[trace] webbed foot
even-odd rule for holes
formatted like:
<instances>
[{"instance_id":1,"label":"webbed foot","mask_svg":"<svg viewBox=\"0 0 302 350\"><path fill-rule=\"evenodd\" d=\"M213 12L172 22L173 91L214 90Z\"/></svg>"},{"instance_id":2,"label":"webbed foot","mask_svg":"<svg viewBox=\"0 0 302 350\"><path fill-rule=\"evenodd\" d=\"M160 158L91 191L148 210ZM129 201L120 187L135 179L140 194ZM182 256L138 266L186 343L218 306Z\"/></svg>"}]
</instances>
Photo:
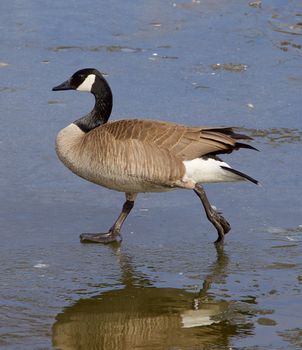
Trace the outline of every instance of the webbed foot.
<instances>
[{"instance_id":1,"label":"webbed foot","mask_svg":"<svg viewBox=\"0 0 302 350\"><path fill-rule=\"evenodd\" d=\"M224 235L228 233L230 231L231 227L227 220L225 219L221 213L213 209L212 209L208 217L217 230L218 234L218 237L215 243L219 243L224 241Z\"/></svg>"},{"instance_id":2,"label":"webbed foot","mask_svg":"<svg viewBox=\"0 0 302 350\"><path fill-rule=\"evenodd\" d=\"M218 211L216 211L216 218L219 222L221 226L222 226L224 230L224 234L226 234L231 230L231 226L227 220L226 220L222 214L222 212Z\"/></svg>"},{"instance_id":3,"label":"webbed foot","mask_svg":"<svg viewBox=\"0 0 302 350\"><path fill-rule=\"evenodd\" d=\"M207 213L208 218L215 227L217 231L218 235L218 237L215 243L222 243L224 240L224 235L225 235L230 231L231 227L231 226L228 222L223 216L221 212L216 209L215 207L211 206L211 210Z\"/></svg>"},{"instance_id":4,"label":"webbed foot","mask_svg":"<svg viewBox=\"0 0 302 350\"><path fill-rule=\"evenodd\" d=\"M97 234L89 233L83 233L80 235L80 239L81 243L95 243L108 244L114 242L118 242L122 240L120 235L119 232L110 231L107 233L95 233Z\"/></svg>"},{"instance_id":5,"label":"webbed foot","mask_svg":"<svg viewBox=\"0 0 302 350\"><path fill-rule=\"evenodd\" d=\"M222 213L218 211L215 207L211 206L211 205L202 186L200 184L196 184L194 190L195 193L197 194L201 201L205 210L208 220L213 224L216 229L218 233L218 237L215 243L222 243L224 240L224 235L230 231L231 227L227 220L223 217Z\"/></svg>"}]
</instances>

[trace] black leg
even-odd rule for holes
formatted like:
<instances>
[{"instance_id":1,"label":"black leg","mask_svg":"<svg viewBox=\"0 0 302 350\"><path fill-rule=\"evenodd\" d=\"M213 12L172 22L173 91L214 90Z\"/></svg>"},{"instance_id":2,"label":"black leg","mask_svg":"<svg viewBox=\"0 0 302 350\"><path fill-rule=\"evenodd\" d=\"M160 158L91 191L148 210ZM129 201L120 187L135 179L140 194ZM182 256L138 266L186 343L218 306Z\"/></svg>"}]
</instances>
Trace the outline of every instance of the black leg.
<instances>
[{"instance_id":1,"label":"black leg","mask_svg":"<svg viewBox=\"0 0 302 350\"><path fill-rule=\"evenodd\" d=\"M211 205L202 186L198 184L196 184L194 190L195 193L197 194L201 201L205 210L208 220L214 225L217 230L218 234L218 238L214 243L223 242L224 238L224 235L230 231L231 227L229 223L227 221L222 215L222 214L215 210Z\"/></svg>"},{"instance_id":2,"label":"black leg","mask_svg":"<svg viewBox=\"0 0 302 350\"><path fill-rule=\"evenodd\" d=\"M137 194L126 193L126 200L124 204L121 212L119 216L113 225L107 233L100 233L94 234L84 233L80 235L80 241L83 243L101 243L105 244L110 243L116 241L120 235L120 231L123 224L133 207Z\"/></svg>"}]
</instances>

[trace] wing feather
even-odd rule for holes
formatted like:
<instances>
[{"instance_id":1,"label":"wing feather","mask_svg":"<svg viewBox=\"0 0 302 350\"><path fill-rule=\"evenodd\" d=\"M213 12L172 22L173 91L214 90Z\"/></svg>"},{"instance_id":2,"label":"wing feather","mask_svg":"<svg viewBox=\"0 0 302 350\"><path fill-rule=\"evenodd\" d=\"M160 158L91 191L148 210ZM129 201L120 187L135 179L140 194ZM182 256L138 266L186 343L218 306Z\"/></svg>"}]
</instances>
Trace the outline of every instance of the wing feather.
<instances>
[{"instance_id":1,"label":"wing feather","mask_svg":"<svg viewBox=\"0 0 302 350\"><path fill-rule=\"evenodd\" d=\"M236 141L239 139L250 139L250 137L234 132L233 128L220 127L193 127L167 122L152 120L145 120L132 119L128 120L120 120L104 124L100 129L104 129L108 132L113 135L116 140L138 140L144 143L156 146L168 150L171 154L184 160L190 160L199 157L219 154L224 153L230 153L235 150L241 148L254 148L251 146Z\"/></svg>"}]
</instances>

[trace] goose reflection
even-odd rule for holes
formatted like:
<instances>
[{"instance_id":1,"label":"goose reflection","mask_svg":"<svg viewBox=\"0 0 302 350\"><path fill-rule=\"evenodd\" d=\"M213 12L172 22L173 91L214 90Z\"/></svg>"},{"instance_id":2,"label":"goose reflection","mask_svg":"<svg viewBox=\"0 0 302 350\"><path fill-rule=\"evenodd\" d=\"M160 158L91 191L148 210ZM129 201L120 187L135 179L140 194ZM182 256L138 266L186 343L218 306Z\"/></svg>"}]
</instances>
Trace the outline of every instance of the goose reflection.
<instances>
[{"instance_id":1,"label":"goose reflection","mask_svg":"<svg viewBox=\"0 0 302 350\"><path fill-rule=\"evenodd\" d=\"M252 325L246 322L244 312L236 310L231 303L223 300L216 300L209 292L212 283L218 281L222 283L225 277L228 258L221 247L217 247L217 259L209 269L209 273L205 280L201 289L197 294L179 288L156 288L146 276L135 271L130 258L119 253L118 256L122 271L122 282L125 287L119 290L113 290L102 293L96 297L80 300L57 316L52 335L53 345L58 349L64 350L85 349L125 350L142 349L150 349L154 350L179 348L184 349L204 349L211 344L217 346L228 346L232 336L249 333ZM238 323L238 316L242 320Z\"/></svg>"}]
</instances>

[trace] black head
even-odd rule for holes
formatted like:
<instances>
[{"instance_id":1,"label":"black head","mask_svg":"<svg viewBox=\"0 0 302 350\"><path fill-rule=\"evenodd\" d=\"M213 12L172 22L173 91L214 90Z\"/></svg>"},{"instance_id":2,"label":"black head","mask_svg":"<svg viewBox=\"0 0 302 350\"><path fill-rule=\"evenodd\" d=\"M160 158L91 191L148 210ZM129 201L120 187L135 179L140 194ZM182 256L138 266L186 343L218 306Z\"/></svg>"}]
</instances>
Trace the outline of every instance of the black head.
<instances>
[{"instance_id":1,"label":"black head","mask_svg":"<svg viewBox=\"0 0 302 350\"><path fill-rule=\"evenodd\" d=\"M105 80L104 79L101 73L97 70L93 68L86 68L77 71L67 80L61 84L53 88L52 91L69 90L75 90L82 91L93 92L93 87L98 77L102 80Z\"/></svg>"},{"instance_id":2,"label":"black head","mask_svg":"<svg viewBox=\"0 0 302 350\"><path fill-rule=\"evenodd\" d=\"M68 90L86 91L92 93L95 98L95 105L92 111L87 115L73 122L83 131L88 132L98 126L107 122L110 116L112 108L112 92L107 82L99 71L93 68L86 68L77 71L66 81L52 89L53 91Z\"/></svg>"}]
</instances>

